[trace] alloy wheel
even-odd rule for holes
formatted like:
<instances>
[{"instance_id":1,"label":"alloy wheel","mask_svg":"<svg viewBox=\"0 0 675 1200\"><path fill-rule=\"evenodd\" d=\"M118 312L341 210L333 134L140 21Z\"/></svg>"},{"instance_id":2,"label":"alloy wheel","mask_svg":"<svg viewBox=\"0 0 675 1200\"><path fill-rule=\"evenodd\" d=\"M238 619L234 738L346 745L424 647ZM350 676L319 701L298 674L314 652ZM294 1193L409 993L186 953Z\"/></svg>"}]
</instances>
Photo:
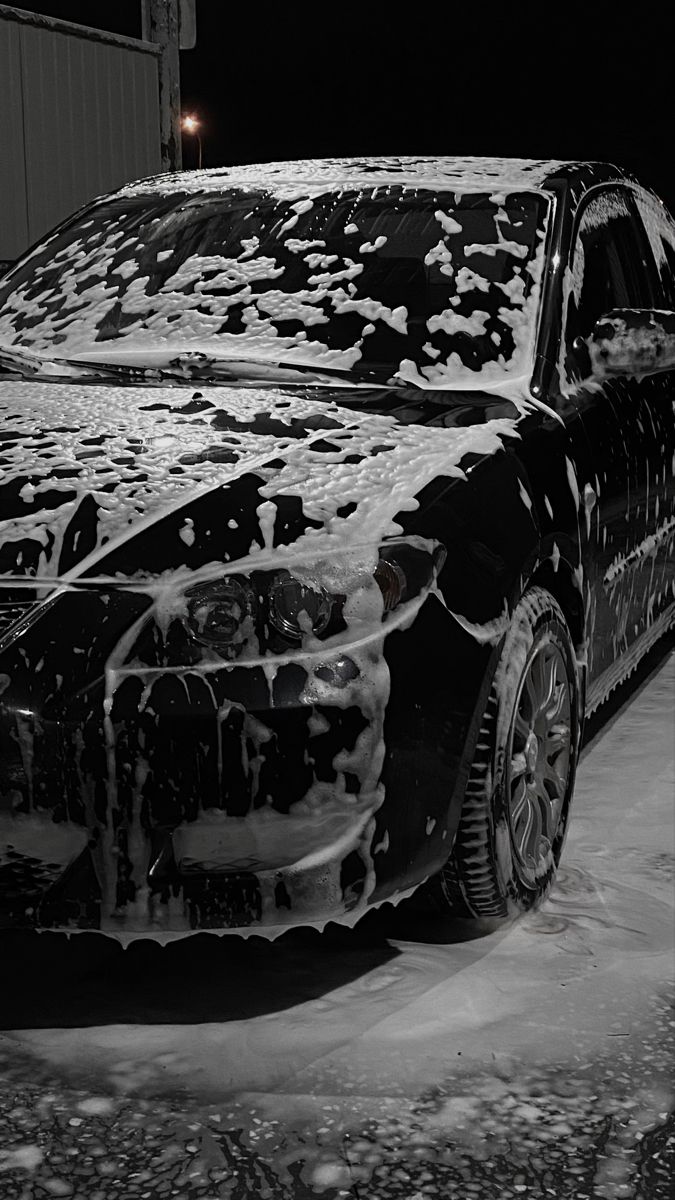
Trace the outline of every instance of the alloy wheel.
<instances>
[{"instance_id":1,"label":"alloy wheel","mask_svg":"<svg viewBox=\"0 0 675 1200\"><path fill-rule=\"evenodd\" d=\"M571 689L565 659L559 647L551 639L539 643L526 665L517 697L506 757L506 791L511 839L514 853L523 882L533 886L550 852L557 834L568 785L571 761L572 715Z\"/></svg>"}]
</instances>

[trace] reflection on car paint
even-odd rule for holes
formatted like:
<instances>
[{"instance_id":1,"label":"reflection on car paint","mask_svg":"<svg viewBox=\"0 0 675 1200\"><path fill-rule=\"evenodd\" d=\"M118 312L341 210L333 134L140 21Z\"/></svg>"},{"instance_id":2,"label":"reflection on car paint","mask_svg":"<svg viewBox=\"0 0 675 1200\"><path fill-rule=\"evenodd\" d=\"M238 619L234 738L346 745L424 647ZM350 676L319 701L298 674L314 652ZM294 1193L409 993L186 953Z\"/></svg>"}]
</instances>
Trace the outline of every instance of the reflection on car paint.
<instances>
[{"instance_id":1,"label":"reflection on car paint","mask_svg":"<svg viewBox=\"0 0 675 1200\"><path fill-rule=\"evenodd\" d=\"M659 369L626 384L578 375L565 352L535 355L582 303L585 267L583 252L568 263L573 214L585 191L617 176L613 169L466 160L392 160L348 164L350 186L490 194L493 239L462 246L477 268L457 264L448 240L463 233L459 215L437 210L438 235L423 260L455 288L451 305L428 317L422 358L400 358L387 387L318 384L162 385L141 377L132 386L40 378L0 383L3 522L0 535L0 715L4 729L0 824L0 868L10 921L164 935L202 927L277 930L294 921L355 920L367 905L402 896L441 866L449 851L461 802L462 766L476 733L481 691L516 603L531 580L551 589L565 609L592 712L672 622L675 612L672 376ZM169 338L180 285L196 286L182 312L214 314L220 302L197 291L205 270L228 300L250 301L256 279L265 285L249 312L250 344L277 354L279 344L318 366L354 366L375 327L406 335L408 310L356 292L363 264L337 265L320 238L297 238L319 197L345 177L346 165L336 162L236 170L237 187L267 189L287 206L285 247L313 272L310 287L288 295L273 285L283 273L251 237L237 258L186 259L170 280L159 336ZM343 627L323 640L310 629L285 646L249 622L236 658L189 638L186 595L199 584L280 571L343 595ZM29 345L44 350L81 301L66 279L62 301L25 283L0 314L0 342L16 336L16 316L29 313ZM435 564L423 589L387 613L374 575L380 548L402 538ZM540 189L560 226L539 233L526 284L518 265L528 248L504 233L508 195ZM503 293L499 315L514 332L515 356L467 368L466 346L486 335L491 316L480 304L490 289ZM125 187L119 197L216 193L234 180L234 169ZM360 318L360 339L344 349L325 349L316 299L328 299L337 317ZM666 278L665 224L653 199L637 192L660 278ZM119 261L128 315L147 304L141 278ZM613 194L596 204L589 227L601 227L633 211ZM103 261L92 251L93 322L81 347L97 327L109 284L96 277ZM513 259L509 279L491 283L477 266L500 253ZM597 444L594 421L608 399L622 419ZM357 253L372 262L388 243L385 235L359 241ZM84 241L63 256L66 276L87 253ZM436 334L467 339L445 354L433 343ZM274 322L298 321L305 336L279 334ZM633 440L625 409L640 386ZM613 540L624 521L622 549Z\"/></svg>"}]
</instances>

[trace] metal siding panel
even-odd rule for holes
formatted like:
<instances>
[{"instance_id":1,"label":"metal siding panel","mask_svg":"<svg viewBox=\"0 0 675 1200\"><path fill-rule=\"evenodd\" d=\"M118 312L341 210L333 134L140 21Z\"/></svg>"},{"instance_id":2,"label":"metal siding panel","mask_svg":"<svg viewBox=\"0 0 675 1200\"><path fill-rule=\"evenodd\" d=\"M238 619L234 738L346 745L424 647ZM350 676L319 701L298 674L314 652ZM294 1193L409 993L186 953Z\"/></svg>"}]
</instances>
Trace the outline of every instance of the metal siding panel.
<instances>
[{"instance_id":1,"label":"metal siding panel","mask_svg":"<svg viewBox=\"0 0 675 1200\"><path fill-rule=\"evenodd\" d=\"M143 145L142 152L143 161L148 164L148 168L144 168L140 173L159 173L162 168L160 137L159 60L152 62L141 59L139 54L138 59L143 69L140 72L143 84L142 88L144 111L148 114L148 118L142 130ZM151 65L155 70L150 70Z\"/></svg>"},{"instance_id":2,"label":"metal siding panel","mask_svg":"<svg viewBox=\"0 0 675 1200\"><path fill-rule=\"evenodd\" d=\"M119 117L120 128L124 135L120 165L124 174L124 179L130 179L135 176L139 141L137 129L137 104L134 65L126 55L120 62L121 68L116 76L115 102Z\"/></svg>"},{"instance_id":3,"label":"metal siding panel","mask_svg":"<svg viewBox=\"0 0 675 1200\"><path fill-rule=\"evenodd\" d=\"M147 171L146 161L146 150L144 134L144 130L138 129L138 136L130 146L132 151L128 165L130 174L136 178L145 171ZM139 110L143 102L144 90L143 85L142 72L138 70L138 64L128 59L129 69L129 95L135 111Z\"/></svg>"},{"instance_id":4,"label":"metal siding panel","mask_svg":"<svg viewBox=\"0 0 675 1200\"><path fill-rule=\"evenodd\" d=\"M11 22L0 19L0 109L3 115L0 125L0 172L4 181L2 191L2 210L0 216L0 260L14 260L22 251L28 243L28 227L26 211L26 181L24 143L24 119L21 81L20 36L19 27Z\"/></svg>"},{"instance_id":5,"label":"metal siding panel","mask_svg":"<svg viewBox=\"0 0 675 1200\"><path fill-rule=\"evenodd\" d=\"M110 48L102 45L87 48L94 53L90 56L95 60L97 87L91 91L96 103L96 115L97 143L95 161L96 168L93 195L100 195L115 185L112 166L115 156L115 149L119 155L118 136L119 115L115 113L112 94L112 77L113 65L110 59Z\"/></svg>"},{"instance_id":6,"label":"metal siding panel","mask_svg":"<svg viewBox=\"0 0 675 1200\"><path fill-rule=\"evenodd\" d=\"M130 147L132 151L128 165L130 175L136 178L145 173L149 173L153 168L148 166L147 146L145 129L138 128L136 137ZM129 92L135 111L142 111L145 93L143 73L139 68L139 62L128 59L130 71L130 81ZM159 151L159 142L157 146Z\"/></svg>"},{"instance_id":7,"label":"metal siding panel","mask_svg":"<svg viewBox=\"0 0 675 1200\"><path fill-rule=\"evenodd\" d=\"M34 241L50 224L49 216L52 211L63 212L63 201L61 195L61 173L58 169L58 133L54 110L56 103L55 53L46 54L41 31L30 27L22 27L21 31L27 175L27 208L29 241Z\"/></svg>"},{"instance_id":8,"label":"metal siding panel","mask_svg":"<svg viewBox=\"0 0 675 1200\"><path fill-rule=\"evenodd\" d=\"M24 25L22 32L24 55L24 102L26 117L26 149L28 188L28 222L30 239L35 240L82 202L84 186L80 136L76 121L77 113L72 100L78 74L77 54L73 58L74 40L64 35Z\"/></svg>"},{"instance_id":9,"label":"metal siding panel","mask_svg":"<svg viewBox=\"0 0 675 1200\"><path fill-rule=\"evenodd\" d=\"M59 117L58 122L60 137L59 171L62 175L62 187L61 196L63 204L71 208L73 199L77 191L76 164L74 150L78 143L74 109L70 103L58 107ZM74 80L77 76L77 64L75 40L62 35L56 40L55 67L57 87L69 97L72 93Z\"/></svg>"},{"instance_id":10,"label":"metal siding panel","mask_svg":"<svg viewBox=\"0 0 675 1200\"><path fill-rule=\"evenodd\" d=\"M71 52L73 63L73 69L71 77L71 103L74 127L78 138L78 159L81 189L86 197L96 194L96 181L97 137L96 130L92 117L92 99L90 83L87 76L86 57L86 45L82 39L73 38Z\"/></svg>"},{"instance_id":11,"label":"metal siding panel","mask_svg":"<svg viewBox=\"0 0 675 1200\"><path fill-rule=\"evenodd\" d=\"M87 201L128 181L160 169L159 112L156 57L132 50L27 25L20 28L24 51L24 95L26 132L28 235L32 241Z\"/></svg>"},{"instance_id":12,"label":"metal siding panel","mask_svg":"<svg viewBox=\"0 0 675 1200\"><path fill-rule=\"evenodd\" d=\"M125 52L121 55L120 68L117 78L116 106L119 113L119 127L124 136L119 161L124 167L119 183L161 170L161 156L159 139L154 132L159 130L159 99L156 63L150 61L142 55ZM138 113L146 113L146 119L142 123L138 118Z\"/></svg>"},{"instance_id":13,"label":"metal siding panel","mask_svg":"<svg viewBox=\"0 0 675 1200\"><path fill-rule=\"evenodd\" d=\"M99 44L87 46L95 52L97 63L97 140L99 151L96 157L98 169L94 194L111 190L129 180L159 169L161 158L159 139L159 114L156 60L140 53ZM145 107L146 95L151 99Z\"/></svg>"}]
</instances>

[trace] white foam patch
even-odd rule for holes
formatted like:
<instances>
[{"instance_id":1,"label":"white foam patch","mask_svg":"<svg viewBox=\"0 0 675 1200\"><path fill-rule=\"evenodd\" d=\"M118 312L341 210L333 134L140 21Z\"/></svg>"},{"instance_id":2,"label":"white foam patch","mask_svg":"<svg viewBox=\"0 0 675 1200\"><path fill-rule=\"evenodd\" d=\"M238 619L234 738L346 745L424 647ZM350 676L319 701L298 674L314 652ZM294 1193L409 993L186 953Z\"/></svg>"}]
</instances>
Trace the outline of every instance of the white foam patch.
<instances>
[{"instance_id":1,"label":"white foam patch","mask_svg":"<svg viewBox=\"0 0 675 1200\"><path fill-rule=\"evenodd\" d=\"M207 576L283 565L309 585L314 581L345 594L345 632L323 642L307 632L298 648L272 659L260 655L255 644L235 662L238 667L263 666L271 681L284 661L302 664L308 676L301 699L311 714L318 706L359 707L365 723L352 749L334 755L335 784L315 780L289 815L253 809L242 819L212 817L205 809L176 835L178 852L191 865L227 854L227 863L254 868L261 887L263 928L303 919L314 922L336 914L343 905L340 868L345 854L356 853L364 863L365 881L356 909L363 911L375 889L375 813L383 802L384 719L390 688L383 643L390 630L412 624L431 587L383 618L382 594L373 577L380 541L401 533L400 514L417 508L419 492L436 477L463 477L461 462L465 454L495 454L518 432L515 419L501 418L470 427L446 428L399 424L395 418L362 413L279 389L210 388L195 406L191 388L126 388L10 382L0 385L0 410L10 417L17 436L9 445L12 472L34 480L24 496L30 502L50 488L54 468L73 468L66 481L77 496L56 509L40 509L5 523L4 542L28 534L44 549L38 567L46 589L66 585L135 533L205 491L229 483L254 468L261 477L259 515L262 543L241 559L129 582L152 597L152 606L115 645L105 666L106 689L102 717L107 750L109 804L116 805L116 734L111 715L115 693L123 679L136 675L144 686L140 709L148 708L154 681L170 672L181 678L195 671L206 686L212 674L234 665L205 648L203 660L188 667L144 668L133 655L138 635L147 620L164 630L185 611L185 588ZM150 893L145 878L148 851L141 821L141 788L146 768L139 758L127 836L136 896L120 909L117 905L117 857L112 825L104 827L97 861L103 888L102 927L125 933L188 930L190 920L181 894L166 901ZM93 496L99 504L95 548L64 578L58 579L59 553L67 525L78 503ZM40 861L61 864L83 846L85 831L66 822L56 827L33 814L25 819L26 842ZM273 546L275 496L299 496L306 516L320 523L289 546ZM357 671L347 685L337 686L314 669L339 653L348 653ZM255 749L245 766L254 782L260 749L272 734L246 713L246 741ZM293 906L286 918L276 903L279 869ZM275 434L255 433L245 427L261 415L278 422ZM194 518L186 516L178 534L189 545L196 532ZM284 437L283 428L306 419L305 437ZM219 705L214 693L214 714L224 723L235 705ZM312 442L328 438L336 449L316 454ZM335 428L312 427L311 418L328 416ZM227 416L222 436L211 420ZM217 451L224 447L234 461L220 461ZM470 630L481 641L495 630ZM347 775L359 784L356 793L347 788ZM184 475L171 474L182 459ZM265 467L274 458L284 465Z\"/></svg>"},{"instance_id":2,"label":"white foam patch","mask_svg":"<svg viewBox=\"0 0 675 1200\"><path fill-rule=\"evenodd\" d=\"M348 538L368 514L374 543L381 534L397 532L391 514L415 505L414 495L437 474L453 474L465 452L494 453L515 430L515 421L505 418L466 428L446 429L399 425L393 417L359 414L279 389L209 387L201 412L181 411L196 395L193 388L129 388L9 382L0 383L0 413L16 432L16 440L5 444L6 475L33 479L22 495L35 509L2 522L3 543L30 538L45 546L37 574L50 579L58 574L58 560L65 530L79 503L87 497L98 502L97 545L108 550L150 520L154 521L202 492L225 483L281 454L287 465L270 476L269 492L301 494L307 515L327 519L327 532L332 535L343 525ZM293 436L292 423L325 414L338 425L329 435L338 448L335 454L316 455L310 448L312 441L327 437L325 429L309 431L305 440ZM289 428L289 435L257 433L246 428L260 413ZM76 495L55 508L40 508L40 495L56 488ZM337 508L353 500L359 511L341 522L335 515ZM210 422L223 413L235 424L221 432ZM374 448L390 441L392 448L387 454L375 453ZM54 471L71 470L69 477L54 481ZM358 464L343 461L353 455L364 456ZM92 551L87 560L89 566L99 553Z\"/></svg>"},{"instance_id":3,"label":"white foam patch","mask_svg":"<svg viewBox=\"0 0 675 1200\"><path fill-rule=\"evenodd\" d=\"M561 160L535 160L480 157L382 156L358 158L333 158L248 164L161 176L161 188L167 191L213 192L232 184L254 188L263 184L280 197L287 198L306 194L309 186L317 196L327 185L350 184L406 183L434 188L445 186L457 190L494 192L494 184L499 183L500 193L531 187L540 187L566 163ZM157 190L159 180L154 178L125 185L116 195L141 195Z\"/></svg>"}]
</instances>

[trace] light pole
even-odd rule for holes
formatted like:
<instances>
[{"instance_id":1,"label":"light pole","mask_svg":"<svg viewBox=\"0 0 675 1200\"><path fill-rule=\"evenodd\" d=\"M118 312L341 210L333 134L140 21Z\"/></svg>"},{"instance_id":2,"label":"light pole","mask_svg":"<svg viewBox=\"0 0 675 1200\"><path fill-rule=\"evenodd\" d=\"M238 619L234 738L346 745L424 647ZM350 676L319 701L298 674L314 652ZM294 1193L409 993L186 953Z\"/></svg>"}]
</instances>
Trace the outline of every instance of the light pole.
<instances>
[{"instance_id":1,"label":"light pole","mask_svg":"<svg viewBox=\"0 0 675 1200\"><path fill-rule=\"evenodd\" d=\"M202 168L202 143L199 131L200 123L194 116L188 115L182 117L181 126L184 131L192 134L196 137L198 146L198 169Z\"/></svg>"}]
</instances>

